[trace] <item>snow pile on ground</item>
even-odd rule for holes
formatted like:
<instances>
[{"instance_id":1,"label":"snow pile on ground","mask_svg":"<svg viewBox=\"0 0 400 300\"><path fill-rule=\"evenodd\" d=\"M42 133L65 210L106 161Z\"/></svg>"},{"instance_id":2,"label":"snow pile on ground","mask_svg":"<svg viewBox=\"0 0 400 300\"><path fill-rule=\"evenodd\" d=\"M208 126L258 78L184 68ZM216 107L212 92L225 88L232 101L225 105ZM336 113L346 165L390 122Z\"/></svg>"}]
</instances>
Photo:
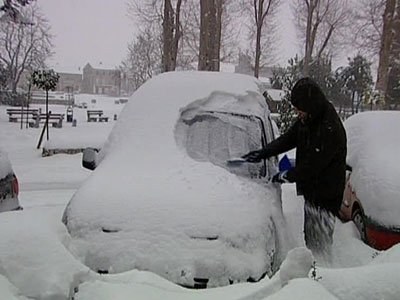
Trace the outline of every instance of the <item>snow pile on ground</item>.
<instances>
[{"instance_id":1,"label":"snow pile on ground","mask_svg":"<svg viewBox=\"0 0 400 300\"><path fill-rule=\"evenodd\" d=\"M353 168L351 179L351 183L363 205L364 213L375 221L388 226L399 226L399 212L400 206L399 202L400 186L400 164L398 163L400 150L399 127L400 129L400 112L396 111L377 111L375 112L366 112L357 114L346 120L345 124L348 140L348 152L347 161Z\"/></svg>"},{"instance_id":2,"label":"snow pile on ground","mask_svg":"<svg viewBox=\"0 0 400 300\"><path fill-rule=\"evenodd\" d=\"M306 248L295 248L288 252L286 259L282 264L279 273L280 280L282 285L286 285L290 280L297 278L306 278L310 271L313 260L312 252Z\"/></svg>"},{"instance_id":3,"label":"snow pile on ground","mask_svg":"<svg viewBox=\"0 0 400 300\"><path fill-rule=\"evenodd\" d=\"M4 276L24 295L31 298L40 299L64 299L73 294L73 289L86 278L89 273L88 269L80 264L66 249L60 241L59 233L54 228L54 224L49 223L41 218L40 214L24 211L19 212L7 212L1 214L0 223L0 228L5 229L0 231L0 274Z\"/></svg>"},{"instance_id":4,"label":"snow pile on ground","mask_svg":"<svg viewBox=\"0 0 400 300\"><path fill-rule=\"evenodd\" d=\"M1 275L0 276L0 299L9 300L27 300L27 298L21 295L21 294L16 287L11 284L5 276Z\"/></svg>"},{"instance_id":5,"label":"snow pile on ground","mask_svg":"<svg viewBox=\"0 0 400 300\"><path fill-rule=\"evenodd\" d=\"M111 121L106 123L107 122L96 123L92 122L88 124L81 124L77 126L79 127L66 126L62 131L52 132L51 139L43 143L43 147L46 149L83 149L89 147L100 149L110 132L115 123L114 121ZM76 134L76 131L79 131L79 134Z\"/></svg>"},{"instance_id":6,"label":"snow pile on ground","mask_svg":"<svg viewBox=\"0 0 400 300\"><path fill-rule=\"evenodd\" d=\"M114 102L119 101L119 97L111 97L103 95L77 94L75 96L75 104L79 104L84 102L88 105L87 109L84 109L76 107L73 108L73 117L76 121L77 126L72 128L72 123L67 123L65 118L63 124L63 129L59 130L51 128L50 140L44 142L43 146L47 149L80 149L88 147L101 148L108 135L116 122L115 122L114 118L118 119L121 112L126 105ZM108 117L108 122L87 122L87 110L103 110L103 117ZM65 107L61 107L51 106L52 111L66 114ZM91 103L94 98L95 102Z\"/></svg>"},{"instance_id":7,"label":"snow pile on ground","mask_svg":"<svg viewBox=\"0 0 400 300\"><path fill-rule=\"evenodd\" d=\"M209 299L254 300L272 299L276 300L299 299L338 299L330 293L319 282L309 279L308 276L310 270L312 258L311 252L305 248L296 248L289 252L287 257L282 265L282 269L271 279L266 278L257 283L251 284L237 284L226 287L204 290L193 291L176 286L153 274L145 272L132 271L121 274L104 277L85 283L80 286L79 291L76 295L76 299L80 300L103 299L125 299L133 296L139 299L159 299L161 294L162 299L172 299L177 300L181 299L198 300Z\"/></svg>"},{"instance_id":8,"label":"snow pile on ground","mask_svg":"<svg viewBox=\"0 0 400 300\"><path fill-rule=\"evenodd\" d=\"M354 268L334 269L321 269L319 274L322 278L320 281L325 288L340 299L352 300L371 299L369 300L392 299L394 300L399 299L400 291L399 280L400 282L400 262L395 263L383 263L367 265Z\"/></svg>"},{"instance_id":9,"label":"snow pile on ground","mask_svg":"<svg viewBox=\"0 0 400 300\"><path fill-rule=\"evenodd\" d=\"M333 295L317 282L309 279L295 279L290 281L286 286L269 297L260 299L271 300L306 299L310 299L337 300L341 298L337 298ZM346 297L342 299L347 299Z\"/></svg>"},{"instance_id":10,"label":"snow pile on ground","mask_svg":"<svg viewBox=\"0 0 400 300\"><path fill-rule=\"evenodd\" d=\"M318 281L305 278L290 279L282 288L279 271L272 279L266 278L256 283L235 284L221 288L202 290L184 289L150 272L132 271L116 275L89 275L86 267L66 250L63 245L72 246L64 227L60 222L62 213L67 203L78 186L86 179L90 172L81 168L81 155L59 155L49 158L42 158L40 150L35 149L41 129L31 128L20 130L20 124L8 122L5 106L0 106L0 134L1 146L7 152L20 183L20 200L24 210L20 212L0 213L0 299L12 300L39 299L67 299L72 287L79 284L79 291L74 297L79 300L174 299L205 299L270 300L305 299L309 300L332 299L360 300L369 299L399 299L400 244L385 251L375 251L361 242L353 224L336 222L333 247L334 259L334 268L322 268L317 264L316 275L322 278ZM299 247L304 246L302 227L303 223L303 199L296 196L294 185L283 185L283 207L288 227L293 235L295 246ZM88 127L86 135L98 136L99 140L107 138L100 133L106 127L101 124L87 124L86 119L86 110L76 108L74 115L78 120L77 130L69 131L67 141L78 139L85 140L80 135L86 125L93 125ZM386 154L398 139L394 138L384 142L373 155ZM62 129L51 128L50 138L63 134L71 126L65 122ZM113 103L109 102L104 107L105 113L112 116ZM397 165L397 157L390 153L392 167ZM154 176L154 169L142 174L150 179ZM51 107L51 111L65 112L65 107ZM385 126L384 116L376 127ZM385 173L386 168L376 166L379 172ZM114 243L109 243L103 247L111 250ZM146 169L145 165L138 164L133 167ZM365 162L369 158L361 154L360 158ZM358 161L356 156L351 155L351 161ZM386 137L375 135L377 141ZM286 275L291 275L289 264ZM209 84L213 85L213 80L210 76ZM197 185L195 180L187 184ZM293 272L299 269L293 265ZM102 101L97 101L98 108ZM168 94L167 87L163 93Z\"/></svg>"}]
</instances>

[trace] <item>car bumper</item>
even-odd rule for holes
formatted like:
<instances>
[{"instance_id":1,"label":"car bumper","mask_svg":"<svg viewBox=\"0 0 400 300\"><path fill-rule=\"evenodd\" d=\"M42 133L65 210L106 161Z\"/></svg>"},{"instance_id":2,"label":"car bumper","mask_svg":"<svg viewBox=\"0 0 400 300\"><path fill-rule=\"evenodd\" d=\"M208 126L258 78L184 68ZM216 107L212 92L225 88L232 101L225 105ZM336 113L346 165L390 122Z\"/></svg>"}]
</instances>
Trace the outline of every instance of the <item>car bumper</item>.
<instances>
[{"instance_id":1,"label":"car bumper","mask_svg":"<svg viewBox=\"0 0 400 300\"><path fill-rule=\"evenodd\" d=\"M377 250L385 250L400 242L400 228L389 229L383 226L372 223L367 223L366 228L366 233L367 243Z\"/></svg>"}]
</instances>

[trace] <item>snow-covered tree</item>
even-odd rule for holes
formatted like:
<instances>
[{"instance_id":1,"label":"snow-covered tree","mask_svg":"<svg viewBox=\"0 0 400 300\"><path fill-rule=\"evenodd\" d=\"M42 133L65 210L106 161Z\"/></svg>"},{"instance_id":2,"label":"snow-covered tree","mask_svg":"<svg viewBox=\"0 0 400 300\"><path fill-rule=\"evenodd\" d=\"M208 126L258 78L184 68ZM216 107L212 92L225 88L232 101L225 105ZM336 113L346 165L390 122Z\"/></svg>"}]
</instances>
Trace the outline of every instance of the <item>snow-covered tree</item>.
<instances>
[{"instance_id":1,"label":"snow-covered tree","mask_svg":"<svg viewBox=\"0 0 400 300\"><path fill-rule=\"evenodd\" d=\"M48 69L50 70L36 70L32 73L31 78L32 84L41 89L45 90L46 94L46 115L47 117L45 125L45 129L47 132L47 141L49 138L49 133L48 120L49 116L48 103L48 93L49 91L53 91L56 89L58 82L59 78L59 74L58 74L52 69Z\"/></svg>"},{"instance_id":2,"label":"snow-covered tree","mask_svg":"<svg viewBox=\"0 0 400 300\"><path fill-rule=\"evenodd\" d=\"M358 55L353 58L349 60L349 65L343 70L342 77L344 78L346 87L351 93L351 104L352 114L356 113L359 111L361 104L366 102L367 98L371 95L373 80L372 82L371 67L371 63L364 56Z\"/></svg>"},{"instance_id":3,"label":"snow-covered tree","mask_svg":"<svg viewBox=\"0 0 400 300\"><path fill-rule=\"evenodd\" d=\"M278 78L275 80L279 80L282 85L282 88L284 92L284 97L280 102L277 107L279 115L278 126L281 132L281 133L285 133L291 126L296 118L296 114L290 102L291 92L294 85L301 77L302 64L297 55L295 58L289 59L288 63L289 65L284 69L283 69L279 79Z\"/></svg>"}]
</instances>

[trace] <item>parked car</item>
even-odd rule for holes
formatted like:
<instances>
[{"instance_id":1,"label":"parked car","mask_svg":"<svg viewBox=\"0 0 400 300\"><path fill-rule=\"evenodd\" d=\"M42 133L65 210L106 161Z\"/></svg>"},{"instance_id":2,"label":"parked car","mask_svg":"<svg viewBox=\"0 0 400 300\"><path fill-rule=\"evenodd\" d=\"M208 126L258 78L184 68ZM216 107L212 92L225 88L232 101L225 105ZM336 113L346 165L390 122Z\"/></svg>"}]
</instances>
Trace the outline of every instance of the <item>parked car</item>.
<instances>
[{"instance_id":1,"label":"parked car","mask_svg":"<svg viewBox=\"0 0 400 300\"><path fill-rule=\"evenodd\" d=\"M88 179L77 191L65 209L63 220L72 238L72 248L88 267L100 273L115 273L135 269L152 271L180 285L199 288L219 286L235 282L256 281L275 272L286 254L286 237L279 186L267 181L277 170L276 157L258 164L244 164L232 167L227 165L227 160L257 149L274 139L274 134L267 104L259 90L259 80L245 75L202 72L169 72L153 78L140 87L128 102L101 151L86 149L83 156L83 165L94 171Z\"/></svg>"},{"instance_id":2,"label":"parked car","mask_svg":"<svg viewBox=\"0 0 400 300\"><path fill-rule=\"evenodd\" d=\"M22 208L19 203L18 196L19 190L19 186L17 178L13 171L12 167L7 155L4 151L0 150L0 212L10 211L23 209Z\"/></svg>"},{"instance_id":3,"label":"parked car","mask_svg":"<svg viewBox=\"0 0 400 300\"><path fill-rule=\"evenodd\" d=\"M348 140L348 153L347 158L348 168L347 181L340 213L342 219L346 221L353 220L360 233L362 240L373 247L380 250L386 249L400 242L400 221L399 217L400 207L399 197L400 193L400 165L397 160L400 152L400 145L398 129L400 125L400 111L376 111L356 114L345 121Z\"/></svg>"}]
</instances>

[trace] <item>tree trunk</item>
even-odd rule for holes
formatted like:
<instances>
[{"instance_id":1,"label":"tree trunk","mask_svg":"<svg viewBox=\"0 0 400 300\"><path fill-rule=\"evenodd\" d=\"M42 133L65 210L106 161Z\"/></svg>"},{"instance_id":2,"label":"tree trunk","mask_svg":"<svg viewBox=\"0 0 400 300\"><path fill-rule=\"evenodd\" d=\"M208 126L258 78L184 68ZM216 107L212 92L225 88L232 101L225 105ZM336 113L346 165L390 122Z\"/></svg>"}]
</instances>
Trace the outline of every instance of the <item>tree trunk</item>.
<instances>
[{"instance_id":1,"label":"tree trunk","mask_svg":"<svg viewBox=\"0 0 400 300\"><path fill-rule=\"evenodd\" d=\"M222 0L200 0L200 44L199 55L198 70L211 71L219 71L220 48L221 34L222 5Z\"/></svg>"},{"instance_id":2,"label":"tree trunk","mask_svg":"<svg viewBox=\"0 0 400 300\"><path fill-rule=\"evenodd\" d=\"M393 24L393 18L396 4L396 0L386 0L386 6L385 11L383 17L383 27L381 41L381 45L379 55L379 62L377 78L376 87L384 97L386 97L388 82L388 78L390 58L390 52L393 39L393 30L392 32Z\"/></svg>"},{"instance_id":3,"label":"tree trunk","mask_svg":"<svg viewBox=\"0 0 400 300\"><path fill-rule=\"evenodd\" d=\"M46 90L46 124L45 122L47 140L49 140L49 129L48 124L49 118L48 103L48 90Z\"/></svg>"},{"instance_id":4,"label":"tree trunk","mask_svg":"<svg viewBox=\"0 0 400 300\"><path fill-rule=\"evenodd\" d=\"M199 55L198 70L208 70L207 66L209 59L209 55L208 51L209 47L208 43L209 41L207 37L209 33L209 27L208 29L209 23L209 19L211 0L200 0L200 36Z\"/></svg>"},{"instance_id":5,"label":"tree trunk","mask_svg":"<svg viewBox=\"0 0 400 300\"><path fill-rule=\"evenodd\" d=\"M183 0L178 0L176 5L175 14L175 24L174 28L175 30L175 34L173 39L172 56L171 66L172 70L175 70L177 65L177 58L179 43L179 41L182 35L181 30L180 16L180 12L182 1Z\"/></svg>"},{"instance_id":6,"label":"tree trunk","mask_svg":"<svg viewBox=\"0 0 400 300\"><path fill-rule=\"evenodd\" d=\"M308 11L307 12L307 20L306 31L305 52L304 60L303 75L308 77L309 73L309 65L311 60L312 52L311 41L312 23L313 19L314 3L315 0L310 0L307 7Z\"/></svg>"},{"instance_id":7,"label":"tree trunk","mask_svg":"<svg viewBox=\"0 0 400 300\"><path fill-rule=\"evenodd\" d=\"M263 13L263 2L264 1L260 0L258 2L258 10L256 7L257 5L256 0L254 3L256 27L257 27L256 32L256 45L255 58L254 75L256 78L260 78L259 77L260 59L261 55L261 39L262 29L263 17L262 19Z\"/></svg>"},{"instance_id":8,"label":"tree trunk","mask_svg":"<svg viewBox=\"0 0 400 300\"><path fill-rule=\"evenodd\" d=\"M171 4L171 0L165 0L164 3L163 28L163 53L162 60L163 72L167 72L173 70L171 62L173 61L172 54L173 45L174 23L174 14L173 9Z\"/></svg>"},{"instance_id":9,"label":"tree trunk","mask_svg":"<svg viewBox=\"0 0 400 300\"><path fill-rule=\"evenodd\" d=\"M215 0L215 18L214 37L212 46L213 50L213 66L212 70L215 71L219 71L220 69L220 57L221 39L222 23L223 1L225 0Z\"/></svg>"}]
</instances>

